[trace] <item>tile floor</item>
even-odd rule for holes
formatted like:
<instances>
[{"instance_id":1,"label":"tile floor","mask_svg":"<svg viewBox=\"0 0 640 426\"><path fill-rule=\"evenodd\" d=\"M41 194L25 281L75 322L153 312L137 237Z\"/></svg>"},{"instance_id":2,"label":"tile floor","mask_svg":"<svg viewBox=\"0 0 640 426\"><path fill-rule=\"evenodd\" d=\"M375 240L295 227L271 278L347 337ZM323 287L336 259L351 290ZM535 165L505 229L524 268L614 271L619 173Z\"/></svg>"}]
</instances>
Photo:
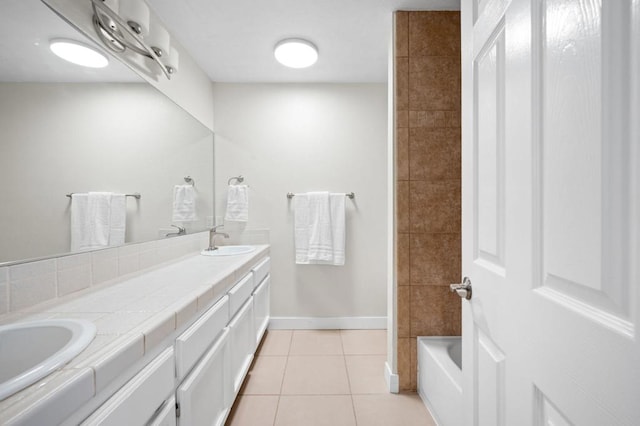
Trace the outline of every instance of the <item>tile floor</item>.
<instances>
[{"instance_id":1,"label":"tile floor","mask_svg":"<svg viewBox=\"0 0 640 426\"><path fill-rule=\"evenodd\" d=\"M226 424L230 426L293 426L436 426L434 422L417 394L388 394L383 372L386 355L386 330L272 330L267 332Z\"/></svg>"}]
</instances>

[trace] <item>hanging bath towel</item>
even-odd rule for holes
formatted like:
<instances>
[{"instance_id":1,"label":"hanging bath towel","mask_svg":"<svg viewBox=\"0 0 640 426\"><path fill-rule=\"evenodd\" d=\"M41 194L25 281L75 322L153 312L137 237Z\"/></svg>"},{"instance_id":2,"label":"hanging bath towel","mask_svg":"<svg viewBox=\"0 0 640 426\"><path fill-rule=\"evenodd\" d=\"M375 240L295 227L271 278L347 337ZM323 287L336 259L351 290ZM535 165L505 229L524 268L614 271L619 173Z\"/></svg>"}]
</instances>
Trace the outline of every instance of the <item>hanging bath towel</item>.
<instances>
[{"instance_id":1,"label":"hanging bath towel","mask_svg":"<svg viewBox=\"0 0 640 426\"><path fill-rule=\"evenodd\" d=\"M312 192L296 195L294 199L294 227L296 264L311 264L344 265L345 261L345 194L330 194L326 192Z\"/></svg>"}]
</instances>

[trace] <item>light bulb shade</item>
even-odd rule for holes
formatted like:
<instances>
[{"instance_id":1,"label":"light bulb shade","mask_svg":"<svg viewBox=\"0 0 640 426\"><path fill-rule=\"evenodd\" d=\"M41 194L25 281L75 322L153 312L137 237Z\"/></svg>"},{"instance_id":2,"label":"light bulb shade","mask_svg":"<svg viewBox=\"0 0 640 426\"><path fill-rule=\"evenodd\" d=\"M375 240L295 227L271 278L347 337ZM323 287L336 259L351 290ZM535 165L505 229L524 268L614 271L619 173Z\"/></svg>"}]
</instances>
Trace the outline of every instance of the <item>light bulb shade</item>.
<instances>
[{"instance_id":1,"label":"light bulb shade","mask_svg":"<svg viewBox=\"0 0 640 426\"><path fill-rule=\"evenodd\" d=\"M318 50L314 44L304 39L286 39L277 43L274 50L275 58L282 64L288 67L295 68L304 68L312 65L318 60Z\"/></svg>"},{"instance_id":2,"label":"light bulb shade","mask_svg":"<svg viewBox=\"0 0 640 426\"><path fill-rule=\"evenodd\" d=\"M50 50L59 57L77 65L94 68L102 68L108 66L108 58L102 53L90 46L74 40L62 39L54 39L50 41Z\"/></svg>"},{"instance_id":3,"label":"light bulb shade","mask_svg":"<svg viewBox=\"0 0 640 426\"><path fill-rule=\"evenodd\" d=\"M149 7L143 0L120 0L120 8L119 15L127 22L132 21L138 24L141 31L139 35L146 37L149 33L150 12Z\"/></svg>"},{"instance_id":4,"label":"light bulb shade","mask_svg":"<svg viewBox=\"0 0 640 426\"><path fill-rule=\"evenodd\" d=\"M161 49L163 58L170 54L170 36L167 30L156 20L151 24L150 23L149 33L146 40L150 46L156 48Z\"/></svg>"},{"instance_id":5,"label":"light bulb shade","mask_svg":"<svg viewBox=\"0 0 640 426\"><path fill-rule=\"evenodd\" d=\"M110 8L113 12L118 13L119 11L119 5L120 1L118 0L102 0L105 5Z\"/></svg>"}]
</instances>

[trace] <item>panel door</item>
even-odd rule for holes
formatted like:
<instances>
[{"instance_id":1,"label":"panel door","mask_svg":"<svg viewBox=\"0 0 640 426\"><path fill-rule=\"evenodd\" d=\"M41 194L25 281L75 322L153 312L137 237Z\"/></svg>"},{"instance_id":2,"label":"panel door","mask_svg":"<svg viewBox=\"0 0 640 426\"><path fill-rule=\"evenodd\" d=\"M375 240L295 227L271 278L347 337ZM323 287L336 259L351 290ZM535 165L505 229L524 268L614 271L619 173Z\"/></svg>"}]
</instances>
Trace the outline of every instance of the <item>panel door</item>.
<instances>
[{"instance_id":1,"label":"panel door","mask_svg":"<svg viewBox=\"0 0 640 426\"><path fill-rule=\"evenodd\" d=\"M233 403L233 399L230 374L229 328L225 328L218 339L177 389L176 398L180 408L177 424L185 426L219 426L223 425Z\"/></svg>"},{"instance_id":2,"label":"panel door","mask_svg":"<svg viewBox=\"0 0 640 426\"><path fill-rule=\"evenodd\" d=\"M256 347L260 342L267 328L270 317L270 275L267 275L260 285L256 289L253 295L254 307L254 312Z\"/></svg>"},{"instance_id":3,"label":"panel door","mask_svg":"<svg viewBox=\"0 0 640 426\"><path fill-rule=\"evenodd\" d=\"M253 299L251 296L240 309L236 315L229 323L230 335L230 342L231 372L233 392L234 397L238 392L247 373L252 361L256 346L253 313Z\"/></svg>"},{"instance_id":4,"label":"panel door","mask_svg":"<svg viewBox=\"0 0 640 426\"><path fill-rule=\"evenodd\" d=\"M472 280L473 298L463 301L463 378L465 425L640 425L640 347L638 336L640 233L639 185L640 143L640 3L636 0L462 0L463 121L463 274Z\"/></svg>"}]
</instances>

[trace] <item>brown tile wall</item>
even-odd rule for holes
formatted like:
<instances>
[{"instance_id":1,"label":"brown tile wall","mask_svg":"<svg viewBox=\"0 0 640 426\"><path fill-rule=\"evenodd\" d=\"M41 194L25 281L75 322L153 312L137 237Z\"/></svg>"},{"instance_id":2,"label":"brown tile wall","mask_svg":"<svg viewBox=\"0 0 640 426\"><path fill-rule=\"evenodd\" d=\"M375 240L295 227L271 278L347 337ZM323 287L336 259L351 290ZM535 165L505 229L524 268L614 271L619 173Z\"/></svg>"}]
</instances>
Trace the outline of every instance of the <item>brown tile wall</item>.
<instances>
[{"instance_id":1,"label":"brown tile wall","mask_svg":"<svg viewBox=\"0 0 640 426\"><path fill-rule=\"evenodd\" d=\"M448 285L461 279L461 140L460 117L461 92L460 69L460 35L459 12L401 12L396 12L395 85L397 199L398 311L398 366L401 390L416 390L416 336L435 335L461 335L460 298L449 292Z\"/></svg>"}]
</instances>

